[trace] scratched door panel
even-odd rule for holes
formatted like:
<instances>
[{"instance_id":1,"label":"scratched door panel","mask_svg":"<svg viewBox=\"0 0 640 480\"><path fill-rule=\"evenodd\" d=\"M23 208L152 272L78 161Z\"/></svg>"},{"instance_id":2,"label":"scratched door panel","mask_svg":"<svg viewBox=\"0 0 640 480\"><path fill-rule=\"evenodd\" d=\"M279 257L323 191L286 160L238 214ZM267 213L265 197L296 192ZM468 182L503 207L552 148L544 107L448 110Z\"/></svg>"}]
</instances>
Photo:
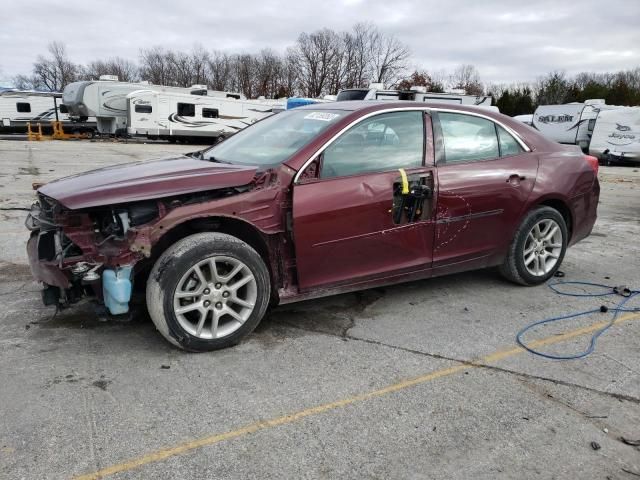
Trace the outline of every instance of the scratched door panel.
<instances>
[{"instance_id":1,"label":"scratched door panel","mask_svg":"<svg viewBox=\"0 0 640 480\"><path fill-rule=\"evenodd\" d=\"M490 160L446 165L439 166L437 170L439 190L436 211L436 219L433 262L434 267L491 255L509 244L521 218L523 208L534 186L538 167L538 159L535 153L524 153L520 155Z\"/></svg>"}]
</instances>

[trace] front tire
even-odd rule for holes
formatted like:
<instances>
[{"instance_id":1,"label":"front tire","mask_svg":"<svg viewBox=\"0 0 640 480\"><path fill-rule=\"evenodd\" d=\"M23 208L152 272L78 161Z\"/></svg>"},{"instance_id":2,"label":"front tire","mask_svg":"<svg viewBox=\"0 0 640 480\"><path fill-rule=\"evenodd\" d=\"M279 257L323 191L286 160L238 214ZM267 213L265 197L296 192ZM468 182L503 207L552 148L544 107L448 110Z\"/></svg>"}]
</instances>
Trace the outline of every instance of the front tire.
<instances>
[{"instance_id":1,"label":"front tire","mask_svg":"<svg viewBox=\"0 0 640 480\"><path fill-rule=\"evenodd\" d=\"M562 262L566 252L568 237L568 230L563 216L555 209L545 206L540 206L528 212L517 231L511 244L507 255L500 269L501 274L510 281L523 285L530 286L537 285L545 282L555 274Z\"/></svg>"},{"instance_id":2,"label":"front tire","mask_svg":"<svg viewBox=\"0 0 640 480\"><path fill-rule=\"evenodd\" d=\"M146 296L149 313L156 327L169 342L187 351L211 351L235 345L254 330L264 315L269 303L271 286L269 272L262 258L251 246L235 237L219 233L198 233L180 240L161 255L155 264L148 279Z\"/></svg>"}]
</instances>

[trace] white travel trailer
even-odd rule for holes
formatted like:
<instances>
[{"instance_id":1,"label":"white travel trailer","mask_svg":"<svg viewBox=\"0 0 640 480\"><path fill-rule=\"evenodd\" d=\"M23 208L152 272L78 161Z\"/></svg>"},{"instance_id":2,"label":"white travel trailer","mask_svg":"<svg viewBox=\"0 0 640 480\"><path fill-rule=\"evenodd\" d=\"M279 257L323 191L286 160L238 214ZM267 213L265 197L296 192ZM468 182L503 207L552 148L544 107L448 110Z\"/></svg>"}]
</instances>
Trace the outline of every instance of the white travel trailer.
<instances>
[{"instance_id":1,"label":"white travel trailer","mask_svg":"<svg viewBox=\"0 0 640 480\"><path fill-rule=\"evenodd\" d=\"M145 82L138 83L118 82L116 77L104 76L98 81L85 81L70 83L63 91L63 101L68 109L72 119L80 121L92 116L96 117L98 132L102 134L118 135L127 133L127 94L142 89L167 92L184 93L196 96L205 96L242 98L241 94L208 90L206 85L195 85L189 88L171 87L152 85Z\"/></svg>"},{"instance_id":2,"label":"white travel trailer","mask_svg":"<svg viewBox=\"0 0 640 480\"><path fill-rule=\"evenodd\" d=\"M541 132L546 138L560 143L571 144L577 144L578 128L580 125L582 113L586 105L582 103L570 103L562 105L542 105L537 108L533 115L533 126Z\"/></svg>"},{"instance_id":3,"label":"white travel trailer","mask_svg":"<svg viewBox=\"0 0 640 480\"><path fill-rule=\"evenodd\" d=\"M620 162L625 161L640 162L640 107L619 107L619 108L600 112L595 123L589 149L590 154L608 162Z\"/></svg>"},{"instance_id":4,"label":"white travel trailer","mask_svg":"<svg viewBox=\"0 0 640 480\"><path fill-rule=\"evenodd\" d=\"M392 100L390 101L405 100L423 102L428 102L449 103L462 105L491 106L492 102L492 96L480 96L466 95L460 92L442 93L427 92L425 87L412 87L409 91L389 90L384 89L384 84L374 83L367 88L344 89L338 93L336 101L363 100Z\"/></svg>"},{"instance_id":5,"label":"white travel trailer","mask_svg":"<svg viewBox=\"0 0 640 480\"><path fill-rule=\"evenodd\" d=\"M543 105L538 107L533 115L533 126L537 129L546 137L560 143L579 145L584 152L588 150L591 139L592 132L596 123L596 119L601 111L620 108L618 106L608 105L601 99L585 100L585 103L570 103L562 105Z\"/></svg>"},{"instance_id":6,"label":"white travel trailer","mask_svg":"<svg viewBox=\"0 0 640 480\"><path fill-rule=\"evenodd\" d=\"M151 139L166 139L171 141L226 137L261 119L285 108L285 100L251 100L220 97L196 96L183 93L147 90L133 91L127 95L128 123L127 133L133 136L144 136Z\"/></svg>"},{"instance_id":7,"label":"white travel trailer","mask_svg":"<svg viewBox=\"0 0 640 480\"><path fill-rule=\"evenodd\" d=\"M20 132L26 130L28 122L42 122L43 125L49 125L49 122L57 120L64 121L68 120L68 116L65 107L61 101L62 94L55 92L16 91L8 90L0 93L0 131L5 132Z\"/></svg>"}]
</instances>

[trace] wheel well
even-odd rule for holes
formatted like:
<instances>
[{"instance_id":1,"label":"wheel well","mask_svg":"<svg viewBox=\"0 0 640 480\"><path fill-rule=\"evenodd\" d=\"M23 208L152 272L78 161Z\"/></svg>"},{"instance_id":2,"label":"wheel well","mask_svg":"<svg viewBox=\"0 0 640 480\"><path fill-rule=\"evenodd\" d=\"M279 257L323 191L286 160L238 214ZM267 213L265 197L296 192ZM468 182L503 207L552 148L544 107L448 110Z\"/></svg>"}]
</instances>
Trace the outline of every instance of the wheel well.
<instances>
[{"instance_id":1,"label":"wheel well","mask_svg":"<svg viewBox=\"0 0 640 480\"><path fill-rule=\"evenodd\" d=\"M175 227L162 236L160 240L152 249L152 257L158 257L168 248L175 243L183 238L196 233L213 231L228 234L238 238L248 244L258 252L269 267L269 251L265 240L262 234L254 227L243 221L232 218L224 217L208 217L204 218L197 218L180 224Z\"/></svg>"},{"instance_id":2,"label":"wheel well","mask_svg":"<svg viewBox=\"0 0 640 480\"><path fill-rule=\"evenodd\" d=\"M565 221L569 235L569 240L571 239L573 228L572 216L571 212L569 208L562 200L554 199L549 199L540 203L539 205L546 206L553 208L559 212L563 217Z\"/></svg>"},{"instance_id":3,"label":"wheel well","mask_svg":"<svg viewBox=\"0 0 640 480\"><path fill-rule=\"evenodd\" d=\"M226 217L206 217L189 220L176 226L164 234L152 248L150 257L144 260L144 265L139 270L139 280L145 279L158 258L172 245L178 241L192 234L204 232L217 232L229 234L249 244L263 259L270 273L273 285L277 285L272 266L268 246L263 234L254 227L244 221ZM138 284L146 285L146 280Z\"/></svg>"}]
</instances>

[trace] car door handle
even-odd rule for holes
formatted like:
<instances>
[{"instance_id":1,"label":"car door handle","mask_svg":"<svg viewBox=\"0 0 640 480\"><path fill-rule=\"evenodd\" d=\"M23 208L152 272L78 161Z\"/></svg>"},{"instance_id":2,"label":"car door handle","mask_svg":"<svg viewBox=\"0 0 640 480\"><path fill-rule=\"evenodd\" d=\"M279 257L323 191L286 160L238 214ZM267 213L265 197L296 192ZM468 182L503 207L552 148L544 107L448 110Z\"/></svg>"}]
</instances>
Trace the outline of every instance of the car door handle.
<instances>
[{"instance_id":1,"label":"car door handle","mask_svg":"<svg viewBox=\"0 0 640 480\"><path fill-rule=\"evenodd\" d=\"M507 183L511 183L512 185L516 186L520 185L520 182L525 180L527 178L524 176L522 176L518 174L511 174L506 181Z\"/></svg>"}]
</instances>

